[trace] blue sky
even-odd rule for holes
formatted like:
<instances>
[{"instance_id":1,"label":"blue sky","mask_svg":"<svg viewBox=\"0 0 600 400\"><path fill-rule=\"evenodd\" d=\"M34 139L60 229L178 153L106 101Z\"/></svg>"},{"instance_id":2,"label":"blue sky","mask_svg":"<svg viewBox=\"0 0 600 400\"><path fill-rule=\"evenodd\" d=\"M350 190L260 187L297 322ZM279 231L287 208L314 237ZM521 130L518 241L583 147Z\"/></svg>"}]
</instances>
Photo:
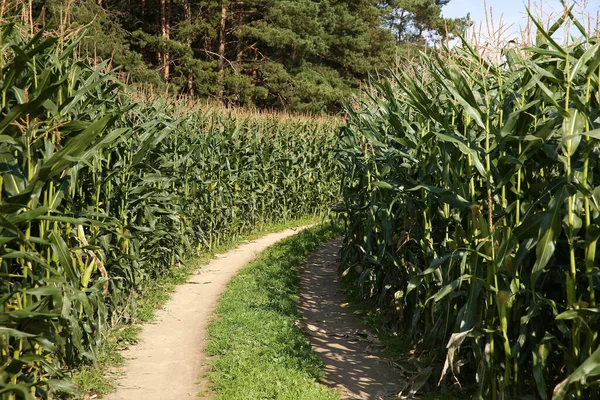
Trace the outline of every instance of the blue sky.
<instances>
[{"instance_id":1,"label":"blue sky","mask_svg":"<svg viewBox=\"0 0 600 400\"><path fill-rule=\"evenodd\" d=\"M487 9L492 8L494 20L497 24L502 14L504 25L512 25L511 32L518 32L520 27L525 27L527 20L526 8L527 0L487 0ZM481 21L483 24L483 31L486 31L485 22L485 15L484 0L451 0L449 4L443 8L443 16L452 18L464 16L469 12L471 15L471 19L478 25ZM562 8L559 0L531 0L533 15L541 15L539 11L541 6L545 14L553 10L555 12ZM587 7L584 11L595 18L600 11L600 0L590 0L586 2L580 0L576 2L575 9L582 10L581 3L587 3ZM569 4L573 4L574 0L569 0ZM595 26L594 22L591 26Z\"/></svg>"}]
</instances>

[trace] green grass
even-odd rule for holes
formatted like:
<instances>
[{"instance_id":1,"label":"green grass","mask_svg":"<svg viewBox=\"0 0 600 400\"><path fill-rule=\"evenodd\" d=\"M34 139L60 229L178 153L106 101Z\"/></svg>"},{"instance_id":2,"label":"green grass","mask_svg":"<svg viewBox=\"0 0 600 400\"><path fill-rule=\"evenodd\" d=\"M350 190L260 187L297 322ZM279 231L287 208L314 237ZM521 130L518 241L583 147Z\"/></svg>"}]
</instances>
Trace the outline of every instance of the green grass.
<instances>
[{"instance_id":1,"label":"green grass","mask_svg":"<svg viewBox=\"0 0 600 400\"><path fill-rule=\"evenodd\" d=\"M139 323L149 322L154 319L156 310L167 302L178 285L185 283L191 274L207 264L218 254L232 249L244 242L253 240L270 233L277 232L287 229L314 224L320 222L319 217L304 217L284 223L262 225L252 232L225 243L210 251L193 258L179 268L171 270L156 280L147 282L143 292L139 293L136 300L136 312L131 317L134 324L120 324L104 332L102 345L98 359L94 365L87 365L76 371L73 376L73 381L79 389L88 394L109 394L115 390L118 373L118 369L125 363L120 351L126 347L137 344L139 340L138 335L141 330Z\"/></svg>"},{"instance_id":2,"label":"green grass","mask_svg":"<svg viewBox=\"0 0 600 400\"><path fill-rule=\"evenodd\" d=\"M217 399L281 399L300 400L339 399L339 394L317 383L322 374L320 360L296 325L299 318L297 304L300 275L298 267L308 255L316 250L320 244L341 232L327 223L308 229L265 250L260 257L245 268L231 281L221 298L215 315L208 328L209 341L206 352L214 357L210 377Z\"/></svg>"}]
</instances>

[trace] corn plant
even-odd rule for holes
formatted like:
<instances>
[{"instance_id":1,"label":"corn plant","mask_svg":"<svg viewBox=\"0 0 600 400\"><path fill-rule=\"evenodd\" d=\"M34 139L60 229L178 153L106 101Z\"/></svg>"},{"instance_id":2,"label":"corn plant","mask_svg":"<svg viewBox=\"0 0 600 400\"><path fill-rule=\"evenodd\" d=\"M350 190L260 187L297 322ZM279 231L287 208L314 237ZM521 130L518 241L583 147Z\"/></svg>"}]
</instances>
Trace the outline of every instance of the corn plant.
<instances>
[{"instance_id":1,"label":"corn plant","mask_svg":"<svg viewBox=\"0 0 600 400\"><path fill-rule=\"evenodd\" d=\"M492 63L466 41L446 54L423 55L417 67L398 72L393 80L375 83L373 98L348 111L349 121L341 130L338 161L344 170L340 211L346 217L347 233L343 251L344 275L357 285L363 296L380 308L410 336L419 348L429 348L445 364L433 379L446 386L455 381L474 384L478 399L549 398L598 398L600 379L600 349L597 334L600 327L600 311L596 300L600 286L597 249L600 232L600 184L599 167L600 43L567 11L549 30L536 23L538 30L536 46L504 49L504 62ZM570 19L582 36L568 45L557 44L552 35Z\"/></svg>"},{"instance_id":2,"label":"corn plant","mask_svg":"<svg viewBox=\"0 0 600 400\"><path fill-rule=\"evenodd\" d=\"M338 172L333 157L335 120L299 117L249 114L152 101L141 101L107 73L103 64L93 69L73 57L77 38L54 37L43 32L33 36L17 22L3 24L0 34L0 82L1 88L0 155L0 399L49 398L78 390L69 383L70 370L95 361L106 327L135 320L135 300L146 282L185 262L190 256L250 231L258 225L306 215L320 215L337 196Z\"/></svg>"}]
</instances>

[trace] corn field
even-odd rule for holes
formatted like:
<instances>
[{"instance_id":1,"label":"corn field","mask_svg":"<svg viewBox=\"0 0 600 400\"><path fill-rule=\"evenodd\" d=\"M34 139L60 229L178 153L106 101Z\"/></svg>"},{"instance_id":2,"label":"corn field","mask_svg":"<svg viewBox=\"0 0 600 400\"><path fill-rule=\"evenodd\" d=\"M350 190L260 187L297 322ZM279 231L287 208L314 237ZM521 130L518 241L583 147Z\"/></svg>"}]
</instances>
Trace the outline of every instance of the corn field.
<instances>
[{"instance_id":1,"label":"corn field","mask_svg":"<svg viewBox=\"0 0 600 400\"><path fill-rule=\"evenodd\" d=\"M598 240L600 236L600 40L585 29L569 11L547 30L539 24L535 46L505 48L500 64L490 61L466 41L443 57L437 54L423 55L416 67L399 72L393 80L374 84L373 98L348 110L349 122L342 128L338 160L344 171L342 184L343 200L337 208L345 217L347 233L343 250L343 274L360 289L360 293L420 349L429 349L440 363L431 376L432 387L462 386L477 399L596 399L600 397L600 329ZM581 37L566 44L557 43L553 35L569 20Z\"/></svg>"},{"instance_id":2,"label":"corn field","mask_svg":"<svg viewBox=\"0 0 600 400\"><path fill-rule=\"evenodd\" d=\"M42 33L32 36L17 22L2 24L0 35L0 76L2 113L0 119L0 399L49 398L74 390L68 379L70 369L95 360L105 329L128 318L135 306L135 295L145 283L186 261L187 257L252 230L256 225L323 213L337 197L339 181L333 153L335 120L234 113L223 111L136 101L101 65L92 69L73 57L77 39L47 37Z\"/></svg>"}]
</instances>

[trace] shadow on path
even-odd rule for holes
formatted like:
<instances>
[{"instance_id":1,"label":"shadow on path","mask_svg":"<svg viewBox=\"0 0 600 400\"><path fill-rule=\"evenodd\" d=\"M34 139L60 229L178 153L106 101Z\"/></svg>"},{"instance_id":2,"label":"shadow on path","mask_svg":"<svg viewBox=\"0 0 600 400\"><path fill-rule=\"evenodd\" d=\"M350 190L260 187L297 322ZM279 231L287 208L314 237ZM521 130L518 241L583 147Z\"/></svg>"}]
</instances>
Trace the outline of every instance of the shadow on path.
<instances>
[{"instance_id":1,"label":"shadow on path","mask_svg":"<svg viewBox=\"0 0 600 400\"><path fill-rule=\"evenodd\" d=\"M404 383L401 374L389 363L381 357L376 338L371 336L353 313L346 301L345 296L338 281L338 264L341 239L336 239L326 244L310 257L302 268L299 309L303 318L302 328L311 343L314 350L323 359L326 376L323 383L342 391L344 399L374 399L393 396Z\"/></svg>"}]
</instances>

